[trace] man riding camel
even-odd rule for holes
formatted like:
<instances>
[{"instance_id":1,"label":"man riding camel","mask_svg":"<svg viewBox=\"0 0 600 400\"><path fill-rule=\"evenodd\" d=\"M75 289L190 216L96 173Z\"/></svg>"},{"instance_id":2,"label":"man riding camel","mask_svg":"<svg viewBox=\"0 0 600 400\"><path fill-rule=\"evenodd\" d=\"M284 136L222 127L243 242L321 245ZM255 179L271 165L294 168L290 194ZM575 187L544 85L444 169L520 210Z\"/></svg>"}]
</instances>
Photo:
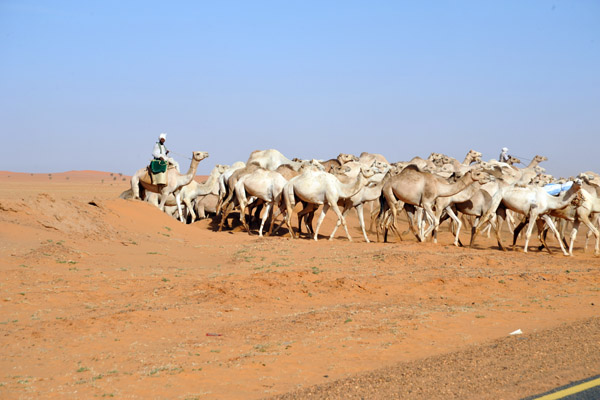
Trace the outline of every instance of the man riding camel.
<instances>
[{"instance_id":1,"label":"man riding camel","mask_svg":"<svg viewBox=\"0 0 600 400\"><path fill-rule=\"evenodd\" d=\"M509 158L508 151L509 149L505 147L503 147L499 156L499 160L497 161L504 162L508 162Z\"/></svg>"},{"instance_id":2,"label":"man riding camel","mask_svg":"<svg viewBox=\"0 0 600 400\"><path fill-rule=\"evenodd\" d=\"M161 133L159 136L159 141L155 143L152 153L154 160L163 160L168 161L170 164L174 165L178 172L180 172L179 164L172 158L167 156L169 152L164 144L166 140L166 133Z\"/></svg>"}]
</instances>

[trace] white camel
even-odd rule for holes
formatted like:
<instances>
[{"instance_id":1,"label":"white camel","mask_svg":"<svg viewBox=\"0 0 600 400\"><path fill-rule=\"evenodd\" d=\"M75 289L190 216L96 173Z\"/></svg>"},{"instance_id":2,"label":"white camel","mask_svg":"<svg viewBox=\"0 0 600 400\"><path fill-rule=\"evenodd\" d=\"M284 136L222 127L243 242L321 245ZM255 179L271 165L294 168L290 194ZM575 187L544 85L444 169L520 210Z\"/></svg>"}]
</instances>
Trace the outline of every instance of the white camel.
<instances>
[{"instance_id":1,"label":"white camel","mask_svg":"<svg viewBox=\"0 0 600 400\"><path fill-rule=\"evenodd\" d=\"M207 180L203 183L198 183L197 181L193 180L181 189L181 196L182 202L186 205L188 213L191 215L191 220L193 223L196 219L196 214L192 205L192 202L199 196L204 196L209 194L218 195L219 191L219 177L230 167L227 165L223 165L217 164L212 170Z\"/></svg>"},{"instance_id":2,"label":"white camel","mask_svg":"<svg viewBox=\"0 0 600 400\"><path fill-rule=\"evenodd\" d=\"M580 194L576 206L576 216L570 236L569 254L573 255L573 247L581 221L587 226L590 231L596 236L594 255L600 255L600 233L593 223L593 213L600 213L600 188L589 184L586 179L586 184L581 189Z\"/></svg>"},{"instance_id":3,"label":"white camel","mask_svg":"<svg viewBox=\"0 0 600 400\"><path fill-rule=\"evenodd\" d=\"M559 243L564 255L569 255L564 246L559 233L552 220L548 214L553 210L566 207L575 197L581 187L581 180L576 180L570 189L557 197L550 195L542 188L533 186L523 187L512 186L503 193L502 198L502 204L507 208L516 212L524 215L529 219L524 248L524 252L528 252L528 246L533 227L538 218L542 218L553 232Z\"/></svg>"},{"instance_id":4,"label":"white camel","mask_svg":"<svg viewBox=\"0 0 600 400\"><path fill-rule=\"evenodd\" d=\"M377 168L378 172L369 179L369 184L363 187L355 194L350 197L343 200L343 207L342 215L345 217L352 208L355 208L358 216L359 222L365 241L368 243L370 242L366 232L364 220L364 214L363 209L365 204L379 199L383 185L383 180L390 168L388 164L378 161L373 161L371 166ZM338 220L329 238L331 241L340 225L340 220ZM339 174L334 169L334 174L342 181L344 181L343 175Z\"/></svg>"},{"instance_id":5,"label":"white camel","mask_svg":"<svg viewBox=\"0 0 600 400\"><path fill-rule=\"evenodd\" d=\"M291 226L291 216L296 196L301 199L309 203L324 205L318 220L313 239L318 241L318 232L327 212L330 207L333 209L344 228L348 239L353 241L348 231L345 219L338 207L338 200L348 198L357 193L366 182L368 178L374 175L379 170L374 170L361 167L360 172L354 182L344 184L337 178L333 175L313 168L307 169L301 174L291 179L285 186L283 190L283 195L286 206L286 211L285 220L292 238L296 237L295 236Z\"/></svg>"},{"instance_id":6,"label":"white camel","mask_svg":"<svg viewBox=\"0 0 600 400\"><path fill-rule=\"evenodd\" d=\"M245 210L248 203L248 195L253 196L263 201L266 205L263 214L259 231L259 236L263 237L263 228L266 220L269 215L269 211L273 208L273 214L268 234L270 235L272 231L274 221L278 214L275 213L275 206L281 205L281 196L283 188L287 181L280 173L261 168L259 168L249 173L244 175L236 182L234 190L240 207L240 220L250 235L250 229L245 218Z\"/></svg>"},{"instance_id":7,"label":"white camel","mask_svg":"<svg viewBox=\"0 0 600 400\"><path fill-rule=\"evenodd\" d=\"M197 151L192 153L193 155L190 166L186 174L179 173L174 167L167 170L167 183L163 185L155 185L151 183L151 179L147 167L139 170L131 177L131 187L134 199L140 199L140 185L144 190L156 193L160 193L161 197L158 207L162 212L169 195L172 194L175 196L181 222L184 222L182 208L181 210L180 192L181 188L191 182L196 174L197 169L200 162L209 156L209 152Z\"/></svg>"},{"instance_id":8,"label":"white camel","mask_svg":"<svg viewBox=\"0 0 600 400\"><path fill-rule=\"evenodd\" d=\"M278 167L283 164L287 164L293 166L296 170L300 167L302 163L297 161L293 161L284 156L282 153L277 150L273 149L266 150L257 150L252 152L247 160L246 165L256 164L266 169L270 170L274 170Z\"/></svg>"}]
</instances>

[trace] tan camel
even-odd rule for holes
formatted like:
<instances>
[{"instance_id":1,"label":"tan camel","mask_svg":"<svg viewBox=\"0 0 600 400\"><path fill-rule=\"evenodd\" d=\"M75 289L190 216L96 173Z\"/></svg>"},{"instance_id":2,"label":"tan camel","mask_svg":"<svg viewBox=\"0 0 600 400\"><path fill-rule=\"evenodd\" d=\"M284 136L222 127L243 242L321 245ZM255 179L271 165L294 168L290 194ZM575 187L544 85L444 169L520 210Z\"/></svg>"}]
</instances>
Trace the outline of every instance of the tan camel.
<instances>
[{"instance_id":1,"label":"tan camel","mask_svg":"<svg viewBox=\"0 0 600 400\"><path fill-rule=\"evenodd\" d=\"M193 205L196 215L199 220L204 219L208 217L208 213L216 214L216 208L218 200L218 195L210 194L205 195L201 195L196 198Z\"/></svg>"},{"instance_id":2,"label":"tan camel","mask_svg":"<svg viewBox=\"0 0 600 400\"><path fill-rule=\"evenodd\" d=\"M426 236L436 227L435 222L435 215L433 211L434 204L437 197L451 196L463 190L468 186L477 181L487 178L488 174L480 170L471 170L454 183L449 183L442 178L428 172L423 172L413 165L409 165L400 172L400 174L393 176L384 184L382 191L393 215L393 225L396 226L398 219L397 215L398 211L397 203L399 201L423 208L426 217L432 224L425 232L423 225L419 223L420 227L418 238L420 241L424 241Z\"/></svg>"},{"instance_id":3,"label":"tan camel","mask_svg":"<svg viewBox=\"0 0 600 400\"><path fill-rule=\"evenodd\" d=\"M170 194L175 195L177 206L179 211L180 221L184 223L180 197L180 191L182 187L190 183L196 174L197 169L200 162L209 156L208 152L196 151L193 155L191 163L187 173L183 174L179 173L174 167L167 170L167 184L163 185L152 185L148 172L148 168L143 168L137 171L131 178L131 187L134 199L140 199L140 186L147 191L156 193L160 193L161 197L158 207L163 212L166 200Z\"/></svg>"},{"instance_id":4,"label":"tan camel","mask_svg":"<svg viewBox=\"0 0 600 400\"><path fill-rule=\"evenodd\" d=\"M462 225L462 221L458 218L451 207L457 203L462 203L469 200L481 190L481 184L487 183L482 179L480 182L476 182L470 185L463 190L456 194L451 196L441 197L436 198L435 203L435 211L436 227L433 231L433 239L434 243L437 243L437 233L439 228L440 220L443 212L446 212L449 217L456 223L457 227L455 233L454 245L459 247L459 236Z\"/></svg>"}]
</instances>

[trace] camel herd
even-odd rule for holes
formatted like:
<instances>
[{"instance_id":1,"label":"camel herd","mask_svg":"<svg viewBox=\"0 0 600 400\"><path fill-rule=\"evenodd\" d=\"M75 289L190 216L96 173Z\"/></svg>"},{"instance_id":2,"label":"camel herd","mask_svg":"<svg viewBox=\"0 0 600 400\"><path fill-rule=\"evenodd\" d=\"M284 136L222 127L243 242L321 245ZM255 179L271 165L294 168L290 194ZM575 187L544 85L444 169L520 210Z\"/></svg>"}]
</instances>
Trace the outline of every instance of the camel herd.
<instances>
[{"instance_id":1,"label":"camel herd","mask_svg":"<svg viewBox=\"0 0 600 400\"><path fill-rule=\"evenodd\" d=\"M415 157L409 161L390 163L380 154L363 153L358 157L344 153L331 160L311 160L289 159L275 149L253 151L246 162L214 166L206 183L199 183L194 180L199 162L208 157L207 152L194 152L189 170L184 174L173 168L168 169L167 185L153 185L145 167L131 178L131 188L120 197L146 200L183 222L212 215L217 219L220 230L229 223L233 211L238 209L240 222L248 232L247 211L260 221L259 235L263 236L264 225L270 219L268 234L272 233L275 222L279 219L280 226L286 225L291 238L295 238L302 234L303 227L315 241L327 212L332 209L337 217L337 223L329 238L333 238L339 226L343 226L348 240L352 240L344 218L352 208L356 209L364 240L370 242L365 225L364 209L368 207L371 226L375 223L378 242L381 234L386 242L389 230L402 240L399 216L402 211L406 212L409 228L418 241L437 240L437 232L441 223L449 218L455 236L454 245L462 245L459 238L461 227L466 223L471 225L471 246L481 230L494 231L500 249L505 250L500 234L504 221L513 234L513 248L522 229L526 226L524 251L527 251L532 230L536 225L542 246L551 252L545 241L548 229L555 235L564 255L572 255L575 238L582 222L589 228L586 243L592 233L596 237L594 255L600 255L600 175L587 171L570 180L552 178L539 164L548 158L536 155L528 166L521 168L515 166L521 161L511 156L507 162L482 161L480 152L470 150L462 162L440 153L433 153L426 159ZM298 225L296 233L292 227L292 216L298 202L303 206L297 210ZM313 216L321 205L321 211L313 230ZM569 242L564 237L567 227L571 227ZM559 194L551 195L549 188L558 188Z\"/></svg>"}]
</instances>

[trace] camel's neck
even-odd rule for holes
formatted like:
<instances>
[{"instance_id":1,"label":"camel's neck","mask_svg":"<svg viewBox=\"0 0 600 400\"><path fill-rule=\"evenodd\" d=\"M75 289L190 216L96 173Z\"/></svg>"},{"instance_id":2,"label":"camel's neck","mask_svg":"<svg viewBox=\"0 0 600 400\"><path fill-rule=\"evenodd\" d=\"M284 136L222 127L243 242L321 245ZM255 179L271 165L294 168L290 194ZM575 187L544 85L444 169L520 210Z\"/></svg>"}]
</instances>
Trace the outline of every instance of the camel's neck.
<instances>
[{"instance_id":1,"label":"camel's neck","mask_svg":"<svg viewBox=\"0 0 600 400\"><path fill-rule=\"evenodd\" d=\"M220 175L219 171L217 170L213 170L215 171L212 171L207 180L203 185L203 186L211 188L214 186L218 179Z\"/></svg>"},{"instance_id":2,"label":"camel's neck","mask_svg":"<svg viewBox=\"0 0 600 400\"><path fill-rule=\"evenodd\" d=\"M571 203L571 202L577 194L580 189L580 185L573 184L569 189L557 197L552 196L548 194L548 204L550 209L560 209L565 207Z\"/></svg>"},{"instance_id":3,"label":"camel's neck","mask_svg":"<svg viewBox=\"0 0 600 400\"><path fill-rule=\"evenodd\" d=\"M363 175L362 171L360 171L357 176L355 181L345 184L340 181L339 185L340 193L340 197L347 198L351 197L359 191L364 185L366 181Z\"/></svg>"},{"instance_id":4,"label":"camel's neck","mask_svg":"<svg viewBox=\"0 0 600 400\"><path fill-rule=\"evenodd\" d=\"M471 164L471 163L475 161L475 158L472 156L471 155L467 155L464 160L462 164L462 165L467 166Z\"/></svg>"},{"instance_id":5,"label":"camel's neck","mask_svg":"<svg viewBox=\"0 0 600 400\"><path fill-rule=\"evenodd\" d=\"M213 170L210 175L206 182L197 185L196 192L197 195L204 195L209 194L218 189L218 181L221 174L217 170Z\"/></svg>"},{"instance_id":6,"label":"camel's neck","mask_svg":"<svg viewBox=\"0 0 600 400\"><path fill-rule=\"evenodd\" d=\"M192 181L196 174L197 169L199 164L199 161L192 159L192 161L188 170L186 174L183 174L178 177L178 186L184 186L188 184Z\"/></svg>"},{"instance_id":7,"label":"camel's neck","mask_svg":"<svg viewBox=\"0 0 600 400\"><path fill-rule=\"evenodd\" d=\"M454 183L450 184L441 184L438 189L438 195L444 197L451 196L463 190L474 182L471 171L462 177Z\"/></svg>"},{"instance_id":8,"label":"camel's neck","mask_svg":"<svg viewBox=\"0 0 600 400\"><path fill-rule=\"evenodd\" d=\"M463 190L456 194L452 196L453 201L456 202L463 202L469 200L479 189L480 191L481 186L478 182L474 182L474 183L468 186Z\"/></svg>"}]
</instances>

